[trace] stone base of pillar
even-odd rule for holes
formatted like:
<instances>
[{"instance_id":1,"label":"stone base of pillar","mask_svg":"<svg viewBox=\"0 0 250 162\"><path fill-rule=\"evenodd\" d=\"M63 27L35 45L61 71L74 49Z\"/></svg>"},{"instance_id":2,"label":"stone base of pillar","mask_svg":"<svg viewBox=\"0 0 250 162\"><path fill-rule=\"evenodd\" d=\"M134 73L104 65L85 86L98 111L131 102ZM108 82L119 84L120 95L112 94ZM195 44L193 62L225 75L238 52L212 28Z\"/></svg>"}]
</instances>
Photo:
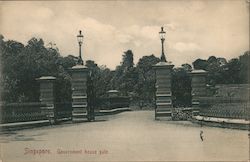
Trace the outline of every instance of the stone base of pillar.
<instances>
[{"instance_id":1,"label":"stone base of pillar","mask_svg":"<svg viewBox=\"0 0 250 162\"><path fill-rule=\"evenodd\" d=\"M48 120L49 120L51 124L56 124L57 122L56 108L55 104L54 85L56 78L51 76L44 76L37 79L40 83L40 101L43 106L41 108L41 113L45 116L46 116Z\"/></svg>"},{"instance_id":2,"label":"stone base of pillar","mask_svg":"<svg viewBox=\"0 0 250 162\"><path fill-rule=\"evenodd\" d=\"M192 101L193 115L199 115L200 105L200 101L199 97L205 96L207 95L206 90L206 79L207 71L201 70L194 70L191 72L192 78L192 84L191 82L192 90Z\"/></svg>"},{"instance_id":3,"label":"stone base of pillar","mask_svg":"<svg viewBox=\"0 0 250 162\"><path fill-rule=\"evenodd\" d=\"M87 86L87 82L89 75L89 70L86 66L82 65L77 65L71 68L73 69L69 70L71 71L72 79L72 110L72 121L75 122L80 122L88 120L88 110L87 112L88 105Z\"/></svg>"},{"instance_id":4,"label":"stone base of pillar","mask_svg":"<svg viewBox=\"0 0 250 162\"><path fill-rule=\"evenodd\" d=\"M161 117L161 118L164 117L171 118L172 116L172 107L173 109L172 101L171 82L172 69L174 65L171 64L167 62L160 62L153 67L155 69L156 87L156 97L155 118L156 120Z\"/></svg>"},{"instance_id":5,"label":"stone base of pillar","mask_svg":"<svg viewBox=\"0 0 250 162\"><path fill-rule=\"evenodd\" d=\"M57 118L56 114L55 105L53 104L47 104L42 102L42 104L43 104L47 105L45 107L41 107L42 114L44 114L50 122L51 125L52 123L52 125L57 123Z\"/></svg>"}]
</instances>

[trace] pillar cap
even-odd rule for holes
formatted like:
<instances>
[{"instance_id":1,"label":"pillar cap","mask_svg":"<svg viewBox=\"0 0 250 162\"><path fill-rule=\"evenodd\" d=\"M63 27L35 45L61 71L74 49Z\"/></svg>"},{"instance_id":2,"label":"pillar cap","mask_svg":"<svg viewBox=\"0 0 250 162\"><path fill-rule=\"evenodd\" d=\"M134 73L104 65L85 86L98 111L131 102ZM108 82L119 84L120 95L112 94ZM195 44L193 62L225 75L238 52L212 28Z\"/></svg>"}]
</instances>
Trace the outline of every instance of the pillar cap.
<instances>
[{"instance_id":1,"label":"pillar cap","mask_svg":"<svg viewBox=\"0 0 250 162\"><path fill-rule=\"evenodd\" d=\"M162 62L162 61L152 66L155 68L162 68L165 67L172 68L175 66L170 62Z\"/></svg>"},{"instance_id":2,"label":"pillar cap","mask_svg":"<svg viewBox=\"0 0 250 162\"><path fill-rule=\"evenodd\" d=\"M84 65L76 65L71 68L73 69L87 69L89 68Z\"/></svg>"},{"instance_id":3,"label":"pillar cap","mask_svg":"<svg viewBox=\"0 0 250 162\"><path fill-rule=\"evenodd\" d=\"M67 69L70 71L68 72L79 71L88 71L89 69L87 66L83 65L77 65L73 66L74 67Z\"/></svg>"},{"instance_id":4,"label":"pillar cap","mask_svg":"<svg viewBox=\"0 0 250 162\"><path fill-rule=\"evenodd\" d=\"M42 77L35 79L40 81L47 80L52 80L50 81L56 80L56 77L50 76L42 76Z\"/></svg>"},{"instance_id":5,"label":"pillar cap","mask_svg":"<svg viewBox=\"0 0 250 162\"><path fill-rule=\"evenodd\" d=\"M118 93L120 91L116 90L110 90L106 92L110 93Z\"/></svg>"},{"instance_id":6,"label":"pillar cap","mask_svg":"<svg viewBox=\"0 0 250 162\"><path fill-rule=\"evenodd\" d=\"M189 73L193 74L207 74L208 72L204 70L194 70Z\"/></svg>"}]
</instances>

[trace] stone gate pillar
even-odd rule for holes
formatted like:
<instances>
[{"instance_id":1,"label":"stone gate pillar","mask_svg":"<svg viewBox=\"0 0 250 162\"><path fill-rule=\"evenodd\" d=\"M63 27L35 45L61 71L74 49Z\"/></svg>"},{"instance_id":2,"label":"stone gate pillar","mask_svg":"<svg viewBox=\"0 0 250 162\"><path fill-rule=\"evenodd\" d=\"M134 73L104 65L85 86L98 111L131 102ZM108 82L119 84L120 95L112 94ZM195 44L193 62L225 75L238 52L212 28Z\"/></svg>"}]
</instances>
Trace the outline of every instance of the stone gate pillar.
<instances>
[{"instance_id":1,"label":"stone gate pillar","mask_svg":"<svg viewBox=\"0 0 250 162\"><path fill-rule=\"evenodd\" d=\"M155 115L155 119L157 119L157 117L171 117L173 105L172 104L172 100L171 81L172 70L173 68L175 66L167 62L160 62L154 66L155 72L156 84L155 82L156 90L155 98L156 100Z\"/></svg>"},{"instance_id":2,"label":"stone gate pillar","mask_svg":"<svg viewBox=\"0 0 250 162\"><path fill-rule=\"evenodd\" d=\"M198 99L201 97L203 97L207 95L206 86L206 81L207 71L201 70L194 70L191 72L192 78L191 86L192 88L192 93L191 91L192 97L192 106L194 114L195 115L197 115L199 111L200 100Z\"/></svg>"},{"instance_id":3,"label":"stone gate pillar","mask_svg":"<svg viewBox=\"0 0 250 162\"><path fill-rule=\"evenodd\" d=\"M44 114L49 120L51 124L55 124L57 121L57 116L55 102L55 87L54 85L56 78L51 76L44 76L37 79L40 83L40 101L42 105L46 105L44 106L42 106L41 109L42 114Z\"/></svg>"},{"instance_id":4,"label":"stone gate pillar","mask_svg":"<svg viewBox=\"0 0 250 162\"><path fill-rule=\"evenodd\" d=\"M89 70L86 66L82 65L77 65L73 67L72 66L71 72L72 80L71 85L72 83L72 118L73 122L79 122L84 120L87 119L88 112L87 109L88 105L87 87L87 80L89 76Z\"/></svg>"}]
</instances>

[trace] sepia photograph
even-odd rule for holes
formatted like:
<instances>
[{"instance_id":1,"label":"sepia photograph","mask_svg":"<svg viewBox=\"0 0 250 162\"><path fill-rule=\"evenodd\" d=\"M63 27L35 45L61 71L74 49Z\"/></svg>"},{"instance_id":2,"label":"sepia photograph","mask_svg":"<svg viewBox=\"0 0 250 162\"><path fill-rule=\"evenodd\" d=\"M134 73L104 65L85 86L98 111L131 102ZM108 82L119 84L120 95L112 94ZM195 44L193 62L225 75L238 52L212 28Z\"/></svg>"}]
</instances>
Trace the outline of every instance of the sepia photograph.
<instances>
[{"instance_id":1,"label":"sepia photograph","mask_svg":"<svg viewBox=\"0 0 250 162\"><path fill-rule=\"evenodd\" d=\"M0 0L0 162L191 162L250 162L250 156L250 81L250 55L249 43L250 0L245 0L81 0L50 0Z\"/></svg>"}]
</instances>

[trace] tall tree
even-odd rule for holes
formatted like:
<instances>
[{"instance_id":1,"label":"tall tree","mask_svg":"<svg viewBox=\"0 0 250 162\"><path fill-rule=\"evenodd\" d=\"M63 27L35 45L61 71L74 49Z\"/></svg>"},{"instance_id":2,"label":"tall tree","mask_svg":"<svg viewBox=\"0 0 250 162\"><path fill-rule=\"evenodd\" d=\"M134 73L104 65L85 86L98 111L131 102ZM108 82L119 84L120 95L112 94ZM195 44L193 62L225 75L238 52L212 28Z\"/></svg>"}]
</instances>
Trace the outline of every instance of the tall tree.
<instances>
[{"instance_id":1,"label":"tall tree","mask_svg":"<svg viewBox=\"0 0 250 162\"><path fill-rule=\"evenodd\" d=\"M174 68L172 76L172 87L173 103L174 107L186 107L191 106L191 78L188 72L189 72L189 69L186 69L182 67L180 68Z\"/></svg>"},{"instance_id":2,"label":"tall tree","mask_svg":"<svg viewBox=\"0 0 250 162\"><path fill-rule=\"evenodd\" d=\"M140 99L148 102L152 102L154 98L155 92L155 76L153 66L159 62L160 62L160 59L156 57L153 54L149 56L144 56L140 59L139 60L137 65L136 68L138 72L138 83L135 90Z\"/></svg>"},{"instance_id":3,"label":"tall tree","mask_svg":"<svg viewBox=\"0 0 250 162\"><path fill-rule=\"evenodd\" d=\"M182 64L181 67L186 71L191 72L192 70L192 66L190 64L184 63L186 64Z\"/></svg>"},{"instance_id":4,"label":"tall tree","mask_svg":"<svg viewBox=\"0 0 250 162\"><path fill-rule=\"evenodd\" d=\"M96 97L101 97L105 96L107 91L110 90L111 86L110 82L111 82L112 75L111 70L104 66L99 67L95 62L91 60L87 60L86 63L86 65L90 70L91 75L90 76L93 83L93 87L96 95Z\"/></svg>"},{"instance_id":5,"label":"tall tree","mask_svg":"<svg viewBox=\"0 0 250 162\"><path fill-rule=\"evenodd\" d=\"M207 70L206 69L208 65L208 62L205 60L202 59L198 59L194 61L193 64L194 69L200 70L199 69Z\"/></svg>"},{"instance_id":6,"label":"tall tree","mask_svg":"<svg viewBox=\"0 0 250 162\"><path fill-rule=\"evenodd\" d=\"M134 65L133 52L130 50L128 50L124 52L122 64L121 66L126 70L129 68L132 68Z\"/></svg>"},{"instance_id":7,"label":"tall tree","mask_svg":"<svg viewBox=\"0 0 250 162\"><path fill-rule=\"evenodd\" d=\"M133 57L133 52L130 50L126 50L128 51L124 52L123 58L121 63L118 67L117 65L114 76L112 79L113 86L114 88L120 90L123 95L128 95L132 93L133 93L135 85L137 84L138 77L136 69L132 66L134 66Z\"/></svg>"},{"instance_id":8,"label":"tall tree","mask_svg":"<svg viewBox=\"0 0 250 162\"><path fill-rule=\"evenodd\" d=\"M0 47L1 49L1 60L2 74L0 79L1 83L2 91L2 99L7 102L23 102L38 101L39 97L39 83L35 80L42 76L46 76L51 75L57 77L56 83L57 89L56 91L57 95L56 99L58 102L63 101L70 101L71 99L70 77L67 71L68 68L75 65L75 60L72 58L65 58L61 57L57 49L51 48L46 48L42 39L33 38L29 40L26 46L18 42L12 41L4 41L2 36Z\"/></svg>"},{"instance_id":9,"label":"tall tree","mask_svg":"<svg viewBox=\"0 0 250 162\"><path fill-rule=\"evenodd\" d=\"M241 64L241 69L239 73L239 77L241 81L241 82L246 84L246 83L250 84L250 69L249 71L250 67L250 51L245 51L247 52L243 52L245 53L239 57L239 60Z\"/></svg>"}]
</instances>

